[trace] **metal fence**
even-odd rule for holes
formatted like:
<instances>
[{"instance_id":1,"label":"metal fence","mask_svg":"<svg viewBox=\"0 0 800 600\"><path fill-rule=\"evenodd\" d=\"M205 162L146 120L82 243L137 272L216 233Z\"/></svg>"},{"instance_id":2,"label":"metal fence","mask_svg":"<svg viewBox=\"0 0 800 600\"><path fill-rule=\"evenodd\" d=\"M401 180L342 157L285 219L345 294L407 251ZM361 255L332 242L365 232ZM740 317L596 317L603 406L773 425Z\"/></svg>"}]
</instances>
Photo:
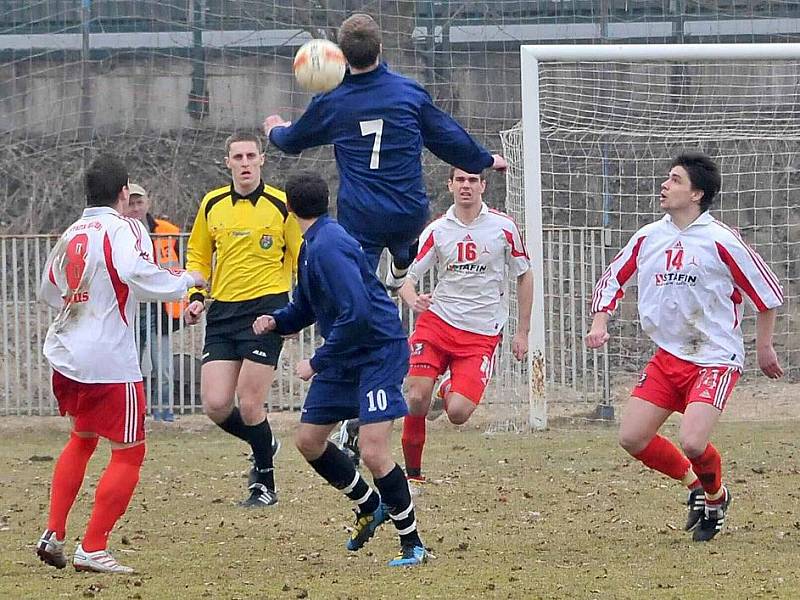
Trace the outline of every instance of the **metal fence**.
<instances>
[{"instance_id":1,"label":"metal fence","mask_svg":"<svg viewBox=\"0 0 800 600\"><path fill-rule=\"evenodd\" d=\"M57 407L50 388L50 370L41 350L54 311L36 299L44 261L58 237L46 235L0 236L0 415L56 415ZM586 297L604 264L600 230L547 230L545 253L549 267L545 275L548 346L548 383L573 389L582 398L595 401L603 397L608 387L608 366L601 353L586 351L574 324L584 331L587 317ZM200 324L194 327L164 328L156 331L168 338L173 367L172 406L177 414L200 412L200 363L204 326ZM310 356L321 342L313 325L285 344L272 389L265 402L270 411L299 411L308 385L292 375L297 360ZM510 352L511 334L502 343L494 378L484 400L491 405L511 404L524 407L527 403L527 376L522 363L516 363ZM159 404L159 394L151 370L149 355L145 350L142 365L147 395L153 407ZM414 328L414 315L406 306L399 306L402 321L409 332ZM185 256L186 235L178 237L180 253ZM422 287L431 290L434 280L432 272ZM150 340L140 340L145 349ZM512 306L512 324L516 317ZM139 338L138 322L134 328Z\"/></svg>"}]
</instances>

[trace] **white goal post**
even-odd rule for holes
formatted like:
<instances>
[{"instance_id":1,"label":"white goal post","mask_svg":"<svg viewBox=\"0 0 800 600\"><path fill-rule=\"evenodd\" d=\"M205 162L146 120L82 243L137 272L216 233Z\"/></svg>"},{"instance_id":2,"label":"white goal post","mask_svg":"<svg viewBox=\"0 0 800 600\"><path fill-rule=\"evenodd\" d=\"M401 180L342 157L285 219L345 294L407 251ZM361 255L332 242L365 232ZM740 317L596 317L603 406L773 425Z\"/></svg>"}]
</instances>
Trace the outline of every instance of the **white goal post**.
<instances>
[{"instance_id":1,"label":"white goal post","mask_svg":"<svg viewBox=\"0 0 800 600\"><path fill-rule=\"evenodd\" d=\"M583 415L598 415L597 405L607 406L617 377L633 376L651 347L638 330L635 313L635 290L630 290L611 333L623 339L600 353L583 350L582 339L590 320L586 293L609 259L638 227L660 217L656 197L671 157L683 148L707 151L722 165L723 187L715 213L744 234L778 274L784 285L790 314L781 316L776 330L776 348L790 378L800 376L800 345L791 334L791 321L798 322L798 271L790 265L800 257L797 225L800 220L800 178L792 175L800 169L800 44L764 44L557 45L521 46L522 124L502 134L509 163L507 209L522 225L533 264L534 298L526 376L518 384L528 386L527 410L517 410L518 421L527 412L527 428L544 429L552 415L548 405L568 391L583 401ZM745 325L746 341L752 329L752 311Z\"/></svg>"}]
</instances>

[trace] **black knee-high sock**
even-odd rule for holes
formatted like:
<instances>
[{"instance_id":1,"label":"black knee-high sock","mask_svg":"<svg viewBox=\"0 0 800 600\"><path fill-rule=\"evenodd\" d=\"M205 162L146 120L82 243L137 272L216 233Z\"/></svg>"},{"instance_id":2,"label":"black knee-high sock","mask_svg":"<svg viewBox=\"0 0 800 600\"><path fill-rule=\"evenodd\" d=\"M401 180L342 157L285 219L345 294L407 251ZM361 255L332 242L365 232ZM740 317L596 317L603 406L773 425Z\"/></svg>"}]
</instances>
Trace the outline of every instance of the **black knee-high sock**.
<instances>
[{"instance_id":1,"label":"black knee-high sock","mask_svg":"<svg viewBox=\"0 0 800 600\"><path fill-rule=\"evenodd\" d=\"M381 495L383 501L389 508L390 516L400 536L401 544L411 543L422 546L422 542L417 531L414 507L405 475L399 465L395 464L394 468L386 476L375 479L374 483Z\"/></svg>"},{"instance_id":2,"label":"black knee-high sock","mask_svg":"<svg viewBox=\"0 0 800 600\"><path fill-rule=\"evenodd\" d=\"M249 442L246 429L247 427L242 418L238 407L234 406L233 410L225 420L216 424L226 432L244 441Z\"/></svg>"},{"instance_id":3,"label":"black knee-high sock","mask_svg":"<svg viewBox=\"0 0 800 600\"><path fill-rule=\"evenodd\" d=\"M329 441L325 450L321 456L314 460L308 461L311 467L331 485L342 492L357 504L359 513L373 513L378 507L381 498L363 479L349 458L338 448Z\"/></svg>"},{"instance_id":4,"label":"black knee-high sock","mask_svg":"<svg viewBox=\"0 0 800 600\"><path fill-rule=\"evenodd\" d=\"M265 485L271 490L275 489L273 464L272 441L272 434L270 426L266 418L261 423L254 425L245 425L247 440L253 450L254 463L257 474L257 481Z\"/></svg>"}]
</instances>

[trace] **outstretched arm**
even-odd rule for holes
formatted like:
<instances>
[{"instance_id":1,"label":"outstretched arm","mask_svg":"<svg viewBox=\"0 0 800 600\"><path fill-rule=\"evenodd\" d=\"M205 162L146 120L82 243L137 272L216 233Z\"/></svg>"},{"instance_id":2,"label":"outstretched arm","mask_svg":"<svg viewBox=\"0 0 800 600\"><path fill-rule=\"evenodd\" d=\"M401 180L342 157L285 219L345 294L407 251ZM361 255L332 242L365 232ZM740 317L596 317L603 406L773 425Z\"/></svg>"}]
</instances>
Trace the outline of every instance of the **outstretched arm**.
<instances>
[{"instance_id":1,"label":"outstretched arm","mask_svg":"<svg viewBox=\"0 0 800 600\"><path fill-rule=\"evenodd\" d=\"M315 96L303 114L294 124L277 115L271 115L264 120L264 129L269 141L285 153L292 154L298 154L305 149L331 143L329 131L329 126L334 118L330 111L325 109L325 104L320 101L320 96Z\"/></svg>"},{"instance_id":2,"label":"outstretched arm","mask_svg":"<svg viewBox=\"0 0 800 600\"><path fill-rule=\"evenodd\" d=\"M423 141L425 146L438 157L448 163L469 173L479 173L488 168L496 168L503 171L506 166L505 160L498 155L493 156L471 136L464 129L454 118L434 105L427 93L426 101L422 105L420 111Z\"/></svg>"}]
</instances>

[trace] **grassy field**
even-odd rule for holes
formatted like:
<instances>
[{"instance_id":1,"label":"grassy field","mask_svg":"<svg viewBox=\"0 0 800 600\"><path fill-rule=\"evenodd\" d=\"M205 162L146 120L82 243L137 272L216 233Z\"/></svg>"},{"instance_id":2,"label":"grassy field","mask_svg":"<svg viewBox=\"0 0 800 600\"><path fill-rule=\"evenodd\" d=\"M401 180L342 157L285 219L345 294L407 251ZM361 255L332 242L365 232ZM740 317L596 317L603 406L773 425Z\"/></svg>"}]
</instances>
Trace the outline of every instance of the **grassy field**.
<instances>
[{"instance_id":1,"label":"grassy field","mask_svg":"<svg viewBox=\"0 0 800 600\"><path fill-rule=\"evenodd\" d=\"M122 562L138 569L133 576L106 576L49 568L39 562L32 548L45 523L51 470L67 433L63 422L52 419L0 419L0 598L44 598L163 599L174 598L275 599L558 598L796 598L800 596L800 504L797 423L722 423L715 440L723 453L725 473L734 498L726 530L710 544L694 544L683 530L685 493L673 482L645 470L617 447L614 427L565 428L540 434L485 436L475 429L436 426L429 436L425 465L430 481L417 499L419 521L424 538L437 558L422 568L398 570L383 566L397 549L392 527L384 527L361 552L348 554L343 546L352 520L348 503L305 465L289 440L294 417L279 419L278 430L285 443L277 463L280 503L271 509L247 511L236 506L245 486L246 453L243 445L208 426L203 417L187 417L174 426L156 424L150 433L149 452L138 490L127 513L111 537L111 548ZM98 475L108 458L108 447L102 444L91 464L72 516L67 538L75 541L82 534Z\"/></svg>"}]
</instances>

